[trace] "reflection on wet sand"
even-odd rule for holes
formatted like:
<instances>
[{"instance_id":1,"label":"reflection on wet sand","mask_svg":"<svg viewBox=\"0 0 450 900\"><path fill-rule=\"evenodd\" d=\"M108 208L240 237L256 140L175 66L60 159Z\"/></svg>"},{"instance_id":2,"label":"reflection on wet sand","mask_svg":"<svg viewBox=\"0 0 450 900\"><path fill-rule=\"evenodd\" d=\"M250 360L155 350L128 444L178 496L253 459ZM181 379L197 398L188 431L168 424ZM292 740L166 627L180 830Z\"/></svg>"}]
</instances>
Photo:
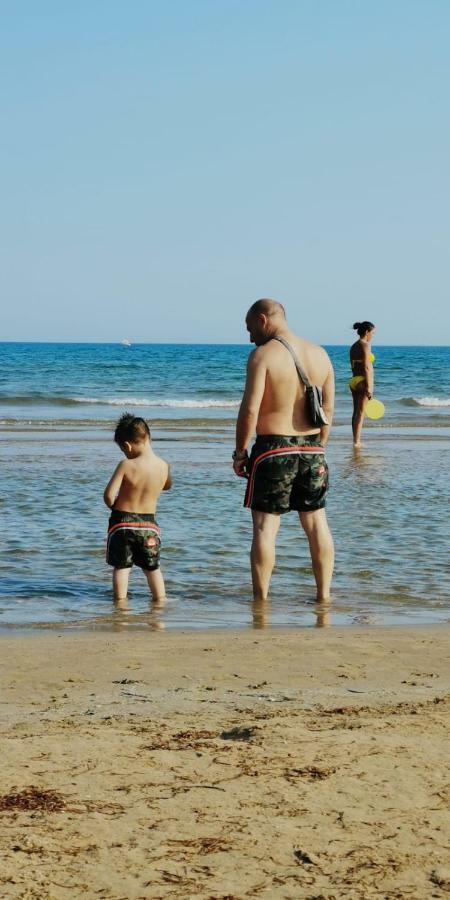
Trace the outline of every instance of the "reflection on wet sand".
<instances>
[{"instance_id":1,"label":"reflection on wet sand","mask_svg":"<svg viewBox=\"0 0 450 900\"><path fill-rule=\"evenodd\" d=\"M254 629L262 629L266 627L270 624L269 611L269 600L254 600L251 605L253 625Z\"/></svg>"},{"instance_id":2,"label":"reflection on wet sand","mask_svg":"<svg viewBox=\"0 0 450 900\"><path fill-rule=\"evenodd\" d=\"M346 465L345 462L341 474L341 478L349 478L353 476L356 471L378 464L382 461L384 454L377 453L373 452L373 449L368 449L365 444L358 447L352 447L351 451L346 458Z\"/></svg>"},{"instance_id":3,"label":"reflection on wet sand","mask_svg":"<svg viewBox=\"0 0 450 900\"><path fill-rule=\"evenodd\" d=\"M331 619L331 603L316 603L315 606L314 611L316 615L316 628L324 627L328 627L332 624Z\"/></svg>"},{"instance_id":4,"label":"reflection on wet sand","mask_svg":"<svg viewBox=\"0 0 450 900\"><path fill-rule=\"evenodd\" d=\"M254 600L251 604L253 629L263 629L270 626L270 601ZM331 619L331 603L314 603L314 613L316 617L315 627L328 627L332 624Z\"/></svg>"},{"instance_id":5,"label":"reflection on wet sand","mask_svg":"<svg viewBox=\"0 0 450 900\"><path fill-rule=\"evenodd\" d=\"M366 467L380 461L380 456L366 449L364 445L358 447L354 447L349 462L354 467Z\"/></svg>"},{"instance_id":6,"label":"reflection on wet sand","mask_svg":"<svg viewBox=\"0 0 450 900\"><path fill-rule=\"evenodd\" d=\"M150 606L150 610L148 614L136 616L130 607L128 598L114 599L114 613L112 617L113 631L123 631L127 628L129 624L136 623L137 619L140 623L147 624L152 630L159 631L164 630L166 626L162 618L162 614L166 606L165 601L151 601Z\"/></svg>"}]
</instances>

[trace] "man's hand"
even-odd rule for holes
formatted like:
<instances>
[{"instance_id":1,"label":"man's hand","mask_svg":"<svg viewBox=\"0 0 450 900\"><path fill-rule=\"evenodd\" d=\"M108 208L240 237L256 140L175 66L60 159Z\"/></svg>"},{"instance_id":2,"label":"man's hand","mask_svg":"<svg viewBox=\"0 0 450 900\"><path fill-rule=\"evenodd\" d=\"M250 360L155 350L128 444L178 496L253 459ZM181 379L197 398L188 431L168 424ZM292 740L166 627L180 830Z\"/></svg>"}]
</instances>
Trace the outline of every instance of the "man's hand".
<instances>
[{"instance_id":1,"label":"man's hand","mask_svg":"<svg viewBox=\"0 0 450 900\"><path fill-rule=\"evenodd\" d=\"M248 470L247 472L249 458L246 450L242 451L234 451L233 456L233 469L236 475L247 478L248 476Z\"/></svg>"}]
</instances>

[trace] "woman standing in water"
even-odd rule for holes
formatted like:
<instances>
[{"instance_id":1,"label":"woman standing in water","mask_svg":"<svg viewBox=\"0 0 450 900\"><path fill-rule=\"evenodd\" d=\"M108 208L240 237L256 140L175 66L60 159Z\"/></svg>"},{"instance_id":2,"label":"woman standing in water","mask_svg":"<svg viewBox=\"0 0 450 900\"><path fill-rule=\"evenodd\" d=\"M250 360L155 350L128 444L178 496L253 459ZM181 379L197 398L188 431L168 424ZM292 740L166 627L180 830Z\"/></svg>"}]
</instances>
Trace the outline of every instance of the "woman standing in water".
<instances>
[{"instance_id":1,"label":"woman standing in water","mask_svg":"<svg viewBox=\"0 0 450 900\"><path fill-rule=\"evenodd\" d=\"M348 383L352 393L353 405L352 426L354 447L358 449L361 445L361 433L367 401L371 399L373 394L373 364L375 357L371 350L371 342L375 328L374 324L368 321L354 323L353 328L357 331L359 338L350 349L350 363L352 371L352 377Z\"/></svg>"}]
</instances>

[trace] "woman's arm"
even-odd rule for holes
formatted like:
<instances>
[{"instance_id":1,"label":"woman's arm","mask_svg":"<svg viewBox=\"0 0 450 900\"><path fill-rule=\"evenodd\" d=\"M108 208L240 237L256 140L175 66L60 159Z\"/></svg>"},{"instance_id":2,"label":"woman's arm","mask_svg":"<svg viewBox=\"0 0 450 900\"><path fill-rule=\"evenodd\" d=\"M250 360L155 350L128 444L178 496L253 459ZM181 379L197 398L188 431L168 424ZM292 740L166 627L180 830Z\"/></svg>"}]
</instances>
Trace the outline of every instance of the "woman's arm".
<instances>
[{"instance_id":1,"label":"woman's arm","mask_svg":"<svg viewBox=\"0 0 450 900\"><path fill-rule=\"evenodd\" d=\"M361 342L362 348L362 354L363 358L362 360L364 377L366 381L366 395L370 398L372 397L374 384L373 379L373 367L372 363L370 359L370 350L369 346L365 342Z\"/></svg>"}]
</instances>

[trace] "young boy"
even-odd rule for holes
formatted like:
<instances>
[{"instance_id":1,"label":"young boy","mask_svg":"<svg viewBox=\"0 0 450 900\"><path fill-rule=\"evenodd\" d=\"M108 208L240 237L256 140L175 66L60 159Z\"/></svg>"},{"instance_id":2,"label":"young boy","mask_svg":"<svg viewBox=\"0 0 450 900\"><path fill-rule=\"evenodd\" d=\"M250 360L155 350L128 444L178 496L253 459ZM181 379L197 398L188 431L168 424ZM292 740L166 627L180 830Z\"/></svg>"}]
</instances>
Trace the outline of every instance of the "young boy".
<instances>
[{"instance_id":1,"label":"young boy","mask_svg":"<svg viewBox=\"0 0 450 900\"><path fill-rule=\"evenodd\" d=\"M171 488L172 482L169 464L156 455L152 449L150 431L144 419L125 413L118 422L113 437L126 457L116 468L104 492L104 501L111 510L109 524L107 548L107 563L114 567L113 586L115 601L119 603L126 600L130 570L134 563L144 570L154 602L161 603L165 600L165 585L159 565L160 545L160 530L155 518L157 501L161 492Z\"/></svg>"}]
</instances>

